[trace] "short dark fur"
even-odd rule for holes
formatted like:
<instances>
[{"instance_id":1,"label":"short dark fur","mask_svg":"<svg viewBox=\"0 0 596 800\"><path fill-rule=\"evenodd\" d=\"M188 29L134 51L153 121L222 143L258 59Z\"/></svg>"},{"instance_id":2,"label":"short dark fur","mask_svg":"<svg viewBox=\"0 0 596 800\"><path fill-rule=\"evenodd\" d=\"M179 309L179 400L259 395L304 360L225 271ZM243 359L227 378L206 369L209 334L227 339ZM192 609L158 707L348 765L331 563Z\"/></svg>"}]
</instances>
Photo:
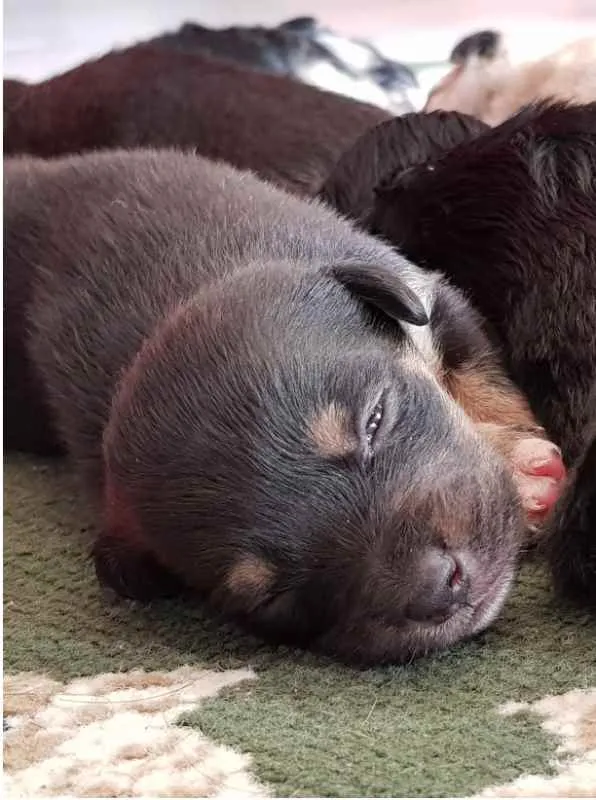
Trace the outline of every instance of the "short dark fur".
<instances>
[{"instance_id":1,"label":"short dark fur","mask_svg":"<svg viewBox=\"0 0 596 800\"><path fill-rule=\"evenodd\" d=\"M138 152L101 154L48 162L29 159L5 160L5 324L11 337L5 355L12 388L6 403L5 429L24 429L23 420L40 413L37 396L43 387L50 411L42 421L66 449L102 509L103 526L94 550L98 576L121 593L145 599L189 587L202 593L213 606L269 639L296 642L359 661L403 660L449 644L490 624L505 597L522 535L517 497L505 466L443 390L398 320L425 321L423 308L404 282L413 267L389 248L358 232L317 203L306 203L225 166L181 154ZM466 571L452 591L462 598L444 618L429 618L428 606L437 590L426 567L446 564L444 552L457 554ZM381 397L385 414L372 446L364 424Z\"/></svg>"},{"instance_id":2,"label":"short dark fur","mask_svg":"<svg viewBox=\"0 0 596 800\"><path fill-rule=\"evenodd\" d=\"M464 291L489 322L505 357L512 378L528 397L536 415L554 441L560 444L568 463L578 464L578 478L561 505L556 538L551 558L557 583L593 605L596 588L596 473L593 469L593 444L589 445L596 410L593 396L596 379L596 104L574 107L557 104L527 109L495 130L480 133L473 131L455 148L448 126L460 127L461 115L448 113L446 121L444 154L437 150L436 118L418 115L419 150L427 149L427 158L417 157L421 165L413 170L388 158L385 178L381 179L374 211L368 218L368 229L387 239L418 263L443 272ZM416 117L407 129L395 122L393 149L402 153L402 141L409 141ZM369 191L367 171L363 168L365 190ZM353 168L349 178L353 182L358 169Z\"/></svg>"},{"instance_id":3,"label":"short dark fur","mask_svg":"<svg viewBox=\"0 0 596 800\"><path fill-rule=\"evenodd\" d=\"M370 227L403 249L410 258L440 270L468 294L496 332L504 348L511 375L529 398L538 418L572 463L582 452L589 419L589 399L596 377L596 218L596 104L583 107L547 106L524 111L498 128L475 137L413 172L392 175L381 187Z\"/></svg>"},{"instance_id":4,"label":"short dark fur","mask_svg":"<svg viewBox=\"0 0 596 800\"><path fill-rule=\"evenodd\" d=\"M488 129L486 125L466 115L435 111L425 116L425 138L420 137L420 114L409 114L383 122L363 134L353 147L344 153L322 186L319 196L337 210L366 227L374 206L376 186L390 176L431 161L443 151Z\"/></svg>"},{"instance_id":5,"label":"short dark fur","mask_svg":"<svg viewBox=\"0 0 596 800\"><path fill-rule=\"evenodd\" d=\"M585 451L578 460L568 492L559 505L559 509L552 526L553 533L550 540L549 556L557 589L564 595L596 611L596 423L592 428ZM592 405L593 419L596 419L596 401Z\"/></svg>"},{"instance_id":6,"label":"short dark fur","mask_svg":"<svg viewBox=\"0 0 596 800\"><path fill-rule=\"evenodd\" d=\"M249 67L273 74L296 77L298 62L303 61L310 56L315 58L328 55L314 45L313 37L318 27L317 19L305 17L283 23L278 26L269 28L261 26L248 27L242 26L215 29L192 22L186 22L178 30L160 35L145 43L166 47L190 54L198 53L232 61Z\"/></svg>"},{"instance_id":7,"label":"short dark fur","mask_svg":"<svg viewBox=\"0 0 596 800\"><path fill-rule=\"evenodd\" d=\"M120 147L176 147L256 171L262 177L298 193L313 195L341 153L353 144L365 130L390 117L381 109L283 78L246 69L199 54L192 55L158 46L141 45L122 51L113 52L39 84L31 85L5 80L4 117L4 154L30 154L46 157Z\"/></svg>"}]
</instances>

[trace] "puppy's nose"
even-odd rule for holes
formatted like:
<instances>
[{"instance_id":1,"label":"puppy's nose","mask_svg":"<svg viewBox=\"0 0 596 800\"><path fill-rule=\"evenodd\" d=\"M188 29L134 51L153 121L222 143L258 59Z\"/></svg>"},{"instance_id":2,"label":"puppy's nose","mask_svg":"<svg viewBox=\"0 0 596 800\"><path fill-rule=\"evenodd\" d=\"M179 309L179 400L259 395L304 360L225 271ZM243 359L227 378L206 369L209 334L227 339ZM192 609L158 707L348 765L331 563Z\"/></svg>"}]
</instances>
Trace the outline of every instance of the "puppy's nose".
<instances>
[{"instance_id":1,"label":"puppy's nose","mask_svg":"<svg viewBox=\"0 0 596 800\"><path fill-rule=\"evenodd\" d=\"M416 598L409 605L407 611L408 618L415 621L440 622L452 616L467 600L469 588L469 577L461 560L445 551L435 548L427 551L418 563L417 570L418 574L417 579L418 593Z\"/></svg>"}]
</instances>

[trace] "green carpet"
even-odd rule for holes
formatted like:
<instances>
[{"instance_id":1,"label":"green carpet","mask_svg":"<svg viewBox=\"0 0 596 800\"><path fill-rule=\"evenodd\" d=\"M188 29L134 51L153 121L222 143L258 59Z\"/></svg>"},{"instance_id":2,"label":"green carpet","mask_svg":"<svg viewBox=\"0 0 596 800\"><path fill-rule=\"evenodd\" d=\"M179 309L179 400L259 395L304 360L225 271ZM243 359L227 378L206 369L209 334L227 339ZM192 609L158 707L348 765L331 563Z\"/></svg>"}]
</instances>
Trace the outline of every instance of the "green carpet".
<instances>
[{"instance_id":1,"label":"green carpet","mask_svg":"<svg viewBox=\"0 0 596 800\"><path fill-rule=\"evenodd\" d=\"M197 609L171 602L147 607L107 600L99 590L86 554L95 521L79 500L74 482L66 467L10 455L5 460L4 551L4 637L5 709L10 727L4 743L8 748L26 714L16 701L42 696L41 678L52 678L41 706L27 709L30 721L57 690L72 698L77 678L140 669L161 676L142 679L177 688L176 679L162 676L186 664L193 668L185 687L209 669L222 679L222 685L182 707L176 734L199 735L212 746L227 745L244 757L242 769L248 777L236 797L267 793L282 796L465 796L507 784L502 793L528 794L528 786L541 787L540 794L585 794L596 793L596 627L593 621L555 603L540 564L526 564L500 621L478 639L440 655L407 666L357 671L302 652L270 648L213 623ZM76 765L69 764L59 793L48 777L39 778L41 763L58 757L46 742L41 753L25 753L15 737L5 768L16 788L38 779L41 794L67 793L76 783ZM573 706L577 747L568 758L563 752L570 729L532 704L552 694L568 716ZM162 795L189 795L199 755L167 787L166 768L155 768ZM122 795L139 793L129 776L136 754L114 778ZM214 778L200 791L216 796L223 785ZM224 686L227 671L250 667L255 674L243 672ZM520 713L503 713L504 704L528 703ZM66 760L65 744L57 755ZM117 735L127 734L123 721ZM144 744L144 757L153 745ZM93 682L84 691L93 693Z\"/></svg>"}]
</instances>

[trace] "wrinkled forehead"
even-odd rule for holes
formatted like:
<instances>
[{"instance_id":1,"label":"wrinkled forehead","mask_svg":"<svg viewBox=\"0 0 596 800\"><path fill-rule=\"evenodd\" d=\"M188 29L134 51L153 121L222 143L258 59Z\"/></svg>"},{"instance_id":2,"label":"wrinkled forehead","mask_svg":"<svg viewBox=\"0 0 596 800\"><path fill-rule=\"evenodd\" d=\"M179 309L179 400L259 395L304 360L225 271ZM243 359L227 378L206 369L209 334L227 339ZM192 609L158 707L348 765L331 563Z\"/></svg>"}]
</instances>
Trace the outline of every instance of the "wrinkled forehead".
<instances>
[{"instance_id":1,"label":"wrinkled forehead","mask_svg":"<svg viewBox=\"0 0 596 800\"><path fill-rule=\"evenodd\" d=\"M326 406L339 399L347 404L358 403L384 383L410 383L415 373L432 370L423 345L431 339L429 326L418 327L389 319L385 314L375 311L332 278L308 275L289 276L282 274L270 276L246 276L240 291L218 296L203 318L201 340L210 371L220 372L220 383L230 391L256 393L269 402L284 400L287 405Z\"/></svg>"},{"instance_id":2,"label":"wrinkled forehead","mask_svg":"<svg viewBox=\"0 0 596 800\"><path fill-rule=\"evenodd\" d=\"M232 285L223 287L207 301L206 314L209 326L217 328L217 338L225 337L231 342L248 343L252 348L299 349L303 354L329 351L338 348L343 351L381 345L386 339L397 345L404 339L406 326L394 321L340 283L325 267L302 270L291 265L282 264L277 270L239 274ZM420 293L420 287L408 276L406 280L413 291Z\"/></svg>"}]
</instances>

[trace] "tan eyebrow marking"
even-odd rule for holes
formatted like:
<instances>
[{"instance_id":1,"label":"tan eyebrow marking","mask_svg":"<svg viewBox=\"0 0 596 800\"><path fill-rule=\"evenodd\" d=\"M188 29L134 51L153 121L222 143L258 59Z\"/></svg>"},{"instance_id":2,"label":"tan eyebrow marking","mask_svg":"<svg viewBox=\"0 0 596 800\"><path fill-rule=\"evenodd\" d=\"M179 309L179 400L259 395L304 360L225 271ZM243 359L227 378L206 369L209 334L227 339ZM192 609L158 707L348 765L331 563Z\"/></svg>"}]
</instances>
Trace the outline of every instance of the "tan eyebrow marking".
<instances>
[{"instance_id":1,"label":"tan eyebrow marking","mask_svg":"<svg viewBox=\"0 0 596 800\"><path fill-rule=\"evenodd\" d=\"M309 427L309 434L318 453L326 458L342 457L354 452L358 446L358 438L353 426L350 412L345 408L333 402L326 407L317 412L311 421Z\"/></svg>"},{"instance_id":2,"label":"tan eyebrow marking","mask_svg":"<svg viewBox=\"0 0 596 800\"><path fill-rule=\"evenodd\" d=\"M252 555L247 555L241 557L230 570L225 581L227 589L234 594L259 599L264 596L273 584L275 577L275 572L272 566L262 559Z\"/></svg>"}]
</instances>

